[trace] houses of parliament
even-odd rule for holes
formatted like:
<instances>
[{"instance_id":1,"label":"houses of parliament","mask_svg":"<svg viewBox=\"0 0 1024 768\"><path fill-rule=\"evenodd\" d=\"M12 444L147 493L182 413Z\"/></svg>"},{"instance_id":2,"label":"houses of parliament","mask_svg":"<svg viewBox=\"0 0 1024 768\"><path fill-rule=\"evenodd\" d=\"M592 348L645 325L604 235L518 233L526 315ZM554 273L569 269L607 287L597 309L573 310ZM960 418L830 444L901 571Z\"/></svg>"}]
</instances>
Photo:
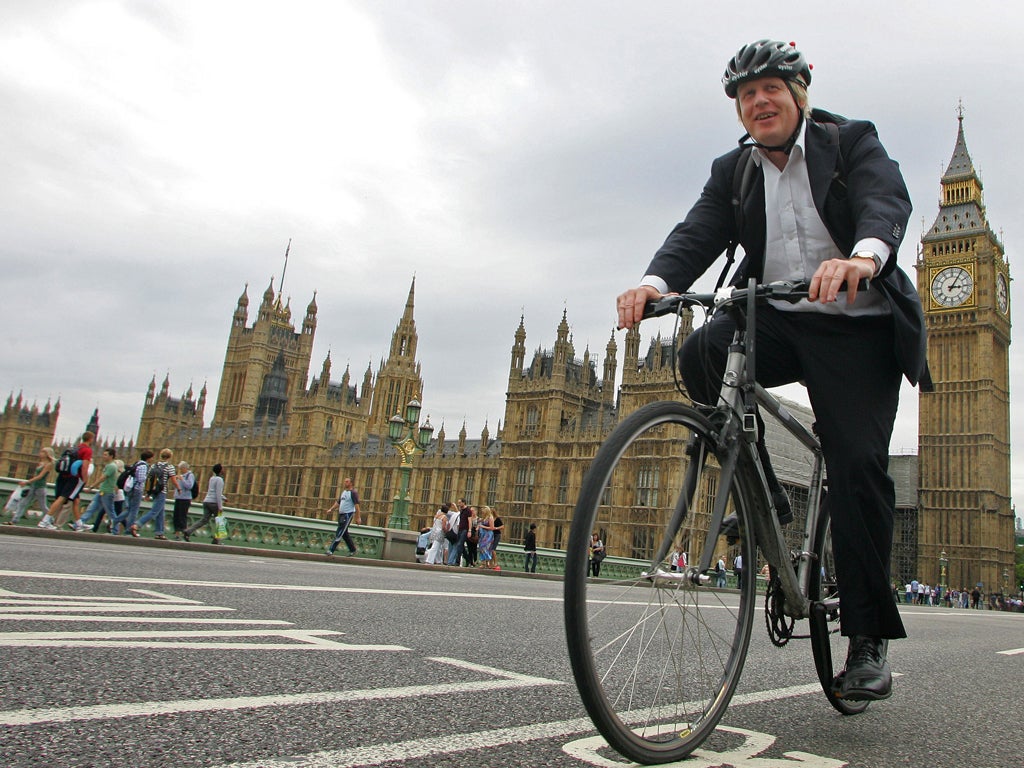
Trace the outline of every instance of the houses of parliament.
<instances>
[{"instance_id":1,"label":"houses of parliament","mask_svg":"<svg viewBox=\"0 0 1024 768\"><path fill-rule=\"evenodd\" d=\"M230 506L321 518L346 477L356 478L366 525L386 526L399 483L399 455L388 439L388 420L424 392L415 319L415 279L391 339L389 353L376 370L334 372L330 353L313 376L312 355L318 308L315 294L299 319L270 281L253 312L246 285L231 315L226 352L212 419L207 420L208 389L172 396L170 379L149 382L135 444L119 446L118 455L135 454L137 448L169 448L200 471L219 462L223 465ZM1009 381L1010 306L1008 261L987 220L980 181L967 150L961 114L952 158L943 177L939 213L921 241L915 266L929 333L928 354L935 391L920 394L919 455L891 457L891 470L897 486L896 534L892 570L900 584L911 579L999 589L1014 566L1014 516L1010 496ZM691 329L692 318L684 318L677 340L656 336L643 348L638 327L624 334L620 377L619 346L613 333L600 360L588 350L579 358L572 341L567 313L563 313L551 347L527 354L525 317L513 331L503 421L470 436L464 424L456 436L439 429L426 450L414 459L409 498L410 528L428 525L440 501L464 497L471 504L493 506L506 522L504 542L520 543L530 523L535 523L541 547L563 548L582 478L600 443L620 419L650 401L679 397L673 375L676 347ZM11 395L0 415L0 465L10 477L27 477L41 446L53 444L60 403L39 408ZM662 521L658 511L627 509L602 536L613 555L644 557ZM800 513L800 461L790 461L791 447L769 423L768 443L780 476ZM809 424L810 411L794 403L791 410ZM939 574L940 559L948 564L948 574ZM790 533L799 537L800 519Z\"/></svg>"}]
</instances>

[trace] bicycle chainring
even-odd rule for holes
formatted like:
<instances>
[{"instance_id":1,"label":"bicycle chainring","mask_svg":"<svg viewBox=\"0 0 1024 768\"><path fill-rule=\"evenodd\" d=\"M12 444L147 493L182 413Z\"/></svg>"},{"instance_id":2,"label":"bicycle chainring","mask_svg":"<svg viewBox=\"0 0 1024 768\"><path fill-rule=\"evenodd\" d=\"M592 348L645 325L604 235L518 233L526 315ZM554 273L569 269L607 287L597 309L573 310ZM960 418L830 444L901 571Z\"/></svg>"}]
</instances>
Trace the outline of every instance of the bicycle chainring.
<instances>
[{"instance_id":1,"label":"bicycle chainring","mask_svg":"<svg viewBox=\"0 0 1024 768\"><path fill-rule=\"evenodd\" d=\"M781 584L774 567L769 565L769 576L765 596L765 616L768 636L775 647L784 647L793 637L794 619L785 615L784 610L784 595L781 589Z\"/></svg>"}]
</instances>

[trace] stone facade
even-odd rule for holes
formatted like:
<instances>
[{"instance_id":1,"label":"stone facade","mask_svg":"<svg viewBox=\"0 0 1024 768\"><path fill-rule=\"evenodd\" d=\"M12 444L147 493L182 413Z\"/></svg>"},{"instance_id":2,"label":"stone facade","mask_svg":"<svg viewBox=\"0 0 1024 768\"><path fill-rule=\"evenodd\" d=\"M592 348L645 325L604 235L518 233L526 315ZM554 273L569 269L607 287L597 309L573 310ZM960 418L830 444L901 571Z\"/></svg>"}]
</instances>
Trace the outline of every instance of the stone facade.
<instances>
[{"instance_id":1,"label":"stone facade","mask_svg":"<svg viewBox=\"0 0 1024 768\"><path fill-rule=\"evenodd\" d=\"M971 587L980 582L986 591L1002 590L1005 573L1014 573L1014 519L1010 496L1009 349L1010 340L1009 271L1002 244L987 221L982 185L967 149L961 113L953 156L942 178L942 195L936 221L923 237L917 262L918 288L923 300L929 337L927 354L936 391L921 394L919 423L920 517L917 527L918 550L916 572L903 575L938 584L939 563L944 551L948 564L948 585Z\"/></svg>"}]
</instances>

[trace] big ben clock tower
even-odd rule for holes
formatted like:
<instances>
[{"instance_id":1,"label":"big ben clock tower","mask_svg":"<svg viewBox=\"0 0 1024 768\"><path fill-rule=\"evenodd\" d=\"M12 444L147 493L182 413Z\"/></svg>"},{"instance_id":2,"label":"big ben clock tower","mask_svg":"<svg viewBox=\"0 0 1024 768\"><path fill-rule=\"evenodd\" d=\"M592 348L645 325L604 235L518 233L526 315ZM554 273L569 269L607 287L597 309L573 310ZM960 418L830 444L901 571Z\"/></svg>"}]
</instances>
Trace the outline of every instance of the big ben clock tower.
<instances>
[{"instance_id":1,"label":"big ben clock tower","mask_svg":"<svg viewBox=\"0 0 1024 768\"><path fill-rule=\"evenodd\" d=\"M899 575L957 588L981 583L986 593L1002 590L1005 570L1013 573L1014 530L1010 496L1009 388L1008 350L1010 342L1009 272L1002 245L987 221L981 183L966 146L961 108L956 146L941 182L942 191L938 216L923 238L916 271L928 329L928 358L935 390L920 394L919 429L919 479L920 505L916 573Z\"/></svg>"}]
</instances>

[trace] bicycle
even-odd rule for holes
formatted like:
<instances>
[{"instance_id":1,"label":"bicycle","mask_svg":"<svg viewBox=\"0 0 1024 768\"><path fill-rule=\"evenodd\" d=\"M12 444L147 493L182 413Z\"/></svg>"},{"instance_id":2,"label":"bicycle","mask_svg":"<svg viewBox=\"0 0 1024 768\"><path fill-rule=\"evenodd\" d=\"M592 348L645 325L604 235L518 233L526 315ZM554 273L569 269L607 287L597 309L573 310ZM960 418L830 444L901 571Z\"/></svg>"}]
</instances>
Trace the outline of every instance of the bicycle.
<instances>
[{"instance_id":1,"label":"bicycle","mask_svg":"<svg viewBox=\"0 0 1024 768\"><path fill-rule=\"evenodd\" d=\"M737 323L716 407L695 407L676 401L658 401L642 407L623 420L602 444L583 480L570 531L564 585L564 616L572 671L586 711L608 744L633 761L649 764L681 760L708 738L724 714L739 680L751 636L757 589L757 548L770 566L764 606L770 639L778 646L809 636L819 681L829 703L846 716L864 711L869 702L842 700L834 687L833 659L845 651L839 631L839 596L834 573L822 451L817 437L754 379L756 306L769 299L795 302L807 296L807 285L781 282L758 285L752 279L747 287L668 296L647 305L645 319L703 306L709 313L728 312ZM770 414L811 453L811 469L802 547L793 552L788 549L756 447L757 409ZM602 525L634 531L633 545L653 552L648 565L638 576L605 583L588 580L587 541ZM738 517L737 544L747 571L738 592L712 587L709 571L722 548L719 539L723 519L732 512ZM689 567L672 572L666 558L676 548L696 548ZM809 618L809 635L794 635L795 621ZM645 538L644 530L661 530ZM645 514L655 527L644 525Z\"/></svg>"}]
</instances>

